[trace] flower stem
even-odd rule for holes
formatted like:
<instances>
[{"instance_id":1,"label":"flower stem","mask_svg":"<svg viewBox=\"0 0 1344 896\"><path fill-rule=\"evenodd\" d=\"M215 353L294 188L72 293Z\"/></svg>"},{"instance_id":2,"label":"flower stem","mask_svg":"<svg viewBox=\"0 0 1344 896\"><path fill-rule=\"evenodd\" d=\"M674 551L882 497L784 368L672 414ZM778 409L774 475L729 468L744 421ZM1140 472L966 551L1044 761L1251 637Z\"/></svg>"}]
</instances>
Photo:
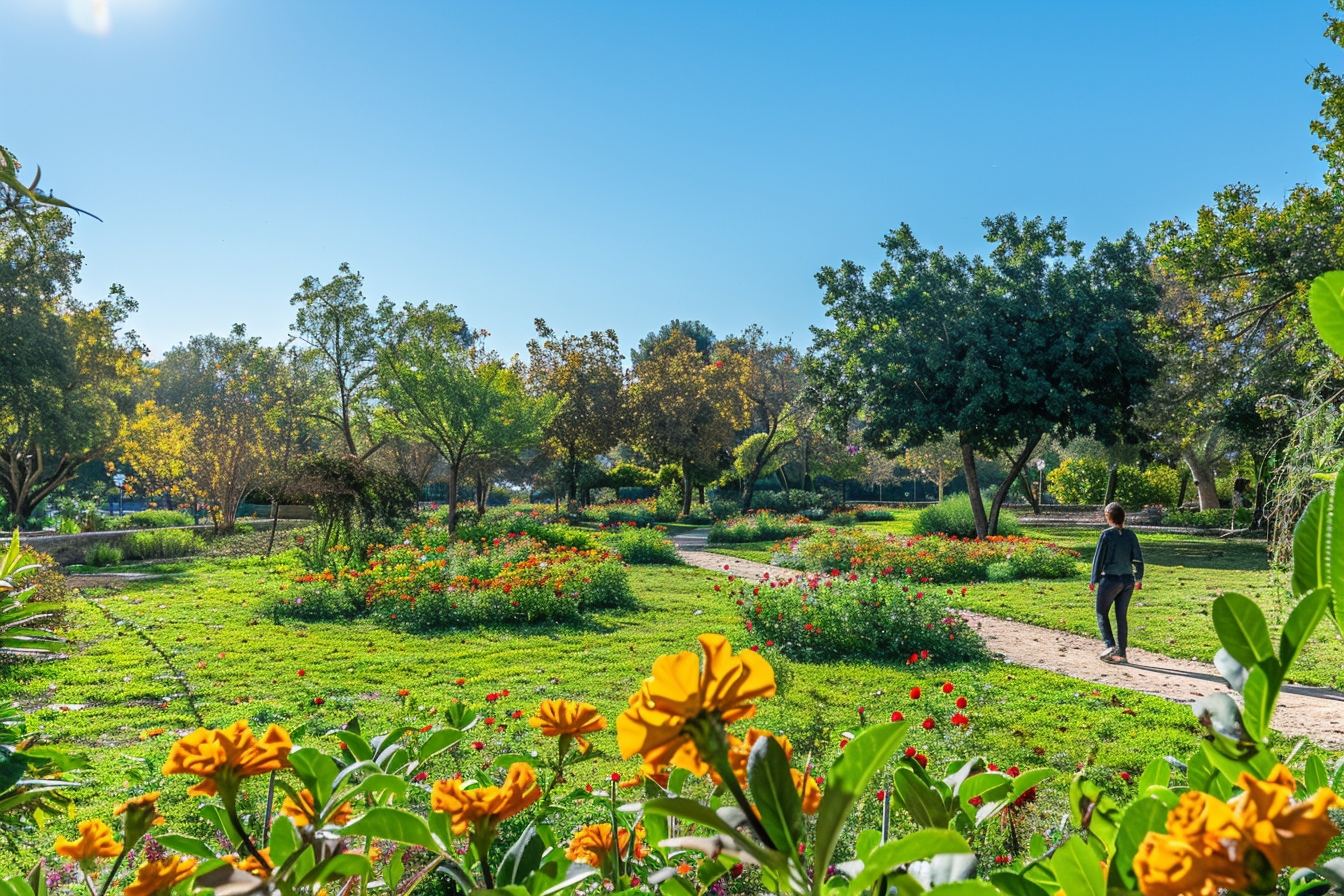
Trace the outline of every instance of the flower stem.
<instances>
[{"instance_id":1,"label":"flower stem","mask_svg":"<svg viewBox=\"0 0 1344 896\"><path fill-rule=\"evenodd\" d=\"M104 896L109 888L112 881L117 874L123 862L126 855L129 850L127 846L123 846L122 850L117 856L107 876L98 892L98 896ZM93 890L91 884L89 889Z\"/></svg>"}]
</instances>

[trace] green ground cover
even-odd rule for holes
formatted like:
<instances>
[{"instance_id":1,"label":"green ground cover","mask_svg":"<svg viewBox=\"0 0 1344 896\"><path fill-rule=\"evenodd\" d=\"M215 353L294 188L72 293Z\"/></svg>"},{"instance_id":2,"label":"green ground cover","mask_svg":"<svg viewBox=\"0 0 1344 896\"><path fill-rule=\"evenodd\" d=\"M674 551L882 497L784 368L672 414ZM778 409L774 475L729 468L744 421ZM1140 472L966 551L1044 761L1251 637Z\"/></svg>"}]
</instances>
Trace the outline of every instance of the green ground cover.
<instances>
[{"instance_id":1,"label":"green ground cover","mask_svg":"<svg viewBox=\"0 0 1344 896\"><path fill-rule=\"evenodd\" d=\"M1275 633L1293 606L1285 582L1271 573L1263 542L1206 537L1142 533L1140 539L1148 566L1143 591L1136 593L1130 612L1130 642L1133 646L1172 656L1211 661L1219 646L1209 615L1213 600L1226 590L1245 594L1260 604ZM1099 530L1030 527L1030 516L1025 516L1026 534L1080 552L1080 573L1072 579L974 584L962 596L959 589L951 600L956 607L1091 636L1096 634L1093 595L1087 588L1090 566ZM1293 678L1302 684L1344 687L1344 644L1335 628L1322 625L1304 656L1294 665ZM750 543L712 548L715 552L768 563L774 544ZM908 535L916 512L902 509L893 522L859 524L866 530Z\"/></svg>"},{"instance_id":2,"label":"green ground cover","mask_svg":"<svg viewBox=\"0 0 1344 896\"><path fill-rule=\"evenodd\" d=\"M633 611L599 611L575 625L485 629L424 636L390 631L371 621L277 624L256 611L300 570L291 555L266 560L213 558L158 565L166 577L77 598L68 615L69 659L0 668L0 699L18 702L33 728L52 741L89 748L94 765L84 778L95 783L78 802L77 818L103 815L129 793L162 788L174 822L187 825L186 781L157 775L172 740L198 725L221 726L240 718L307 727L300 743L359 714L367 732L398 724L427 725L454 699L468 701L503 724L476 726L485 756L547 748L524 721L543 697L584 698L614 720L658 655L693 648L700 632L727 633L740 648L752 643L729 596L712 589L722 575L680 567L631 567L630 576L641 606ZM895 709L914 719L936 718L934 731L915 728L910 742L938 763L960 756L985 755L1002 765L1051 766L1064 776L1041 788L1041 800L1027 809L1035 828L1054 824L1062 812L1064 783L1080 763L1092 762L1106 785L1122 791L1121 771L1136 775L1153 755L1186 755L1195 747L1197 728L1188 709L1162 700L995 662L947 667L866 662L793 663L767 648L764 653L776 667L780 696L762 702L756 724L783 732L823 771L838 753L841 736L860 727L859 706L870 722L885 721ZM603 755L575 770L575 783L595 782L615 769L633 773L636 764L615 757L614 730L593 738ZM944 680L969 700L970 729L948 725L954 699L940 693ZM59 819L42 836L73 833L74 821ZM467 748L450 761L470 766L475 756ZM925 691L917 702L907 695L914 685ZM496 703L486 704L486 693L505 694ZM20 865L32 856L7 857Z\"/></svg>"}]
</instances>

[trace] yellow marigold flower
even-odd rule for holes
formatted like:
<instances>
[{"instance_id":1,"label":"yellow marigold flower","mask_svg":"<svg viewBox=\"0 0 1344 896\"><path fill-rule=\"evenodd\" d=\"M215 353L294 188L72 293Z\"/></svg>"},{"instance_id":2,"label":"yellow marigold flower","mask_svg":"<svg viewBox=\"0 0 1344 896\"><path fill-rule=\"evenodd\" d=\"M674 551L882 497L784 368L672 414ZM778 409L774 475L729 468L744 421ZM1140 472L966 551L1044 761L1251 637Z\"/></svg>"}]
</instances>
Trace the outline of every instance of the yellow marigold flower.
<instances>
[{"instance_id":1,"label":"yellow marigold flower","mask_svg":"<svg viewBox=\"0 0 1344 896\"><path fill-rule=\"evenodd\" d=\"M795 788L798 792L802 803L802 810L805 815L815 815L819 809L822 795L815 778L797 769L790 769L791 774Z\"/></svg>"},{"instance_id":2,"label":"yellow marigold flower","mask_svg":"<svg viewBox=\"0 0 1344 896\"><path fill-rule=\"evenodd\" d=\"M258 850L266 861L265 865L254 856L249 855L245 856L229 855L223 859L235 868L252 874L258 877L265 878L269 876L269 866L272 865L268 847L263 847Z\"/></svg>"},{"instance_id":3,"label":"yellow marigold flower","mask_svg":"<svg viewBox=\"0 0 1344 896\"><path fill-rule=\"evenodd\" d=\"M165 824L165 819L158 812L157 801L161 796L160 792L152 792L129 799L115 808L113 814L117 816L123 816L123 829L127 844L135 845L150 827Z\"/></svg>"},{"instance_id":4,"label":"yellow marigold flower","mask_svg":"<svg viewBox=\"0 0 1344 896\"><path fill-rule=\"evenodd\" d=\"M452 820L453 834L463 835L473 823L480 829L491 830L499 821L512 817L538 801L541 796L534 771L526 762L512 763L502 785L465 789L459 779L435 781L431 795L433 811L447 812Z\"/></svg>"},{"instance_id":5,"label":"yellow marigold flower","mask_svg":"<svg viewBox=\"0 0 1344 896\"><path fill-rule=\"evenodd\" d=\"M291 767L288 758L292 743L288 733L277 725L271 725L260 740L254 736L246 720L239 720L225 729L198 729L175 743L162 770L164 775L187 774L199 776L202 780L188 790L188 795L213 796L219 792L219 778L225 777L232 787L239 778L263 774Z\"/></svg>"},{"instance_id":6,"label":"yellow marigold flower","mask_svg":"<svg viewBox=\"0 0 1344 896\"><path fill-rule=\"evenodd\" d=\"M280 813L293 820L296 826L302 827L311 824L318 814L312 794L306 789L299 792L300 801L296 802L290 797L286 796L280 808ZM354 811L350 803L346 802L337 808L327 820L327 823L339 826L346 824L354 815Z\"/></svg>"},{"instance_id":7,"label":"yellow marigold flower","mask_svg":"<svg viewBox=\"0 0 1344 896\"><path fill-rule=\"evenodd\" d=\"M729 735L729 762L740 785L744 788L748 786L747 777L747 766L750 753L756 742L763 737L774 737L781 747L787 759L792 760L792 746L787 736L774 734L770 731L753 727L749 729L745 740ZM722 780L716 771L711 769L711 774L716 783L721 784Z\"/></svg>"},{"instance_id":8,"label":"yellow marigold flower","mask_svg":"<svg viewBox=\"0 0 1344 896\"><path fill-rule=\"evenodd\" d=\"M599 870L613 850L612 827L610 823L587 825L574 834L565 856L572 861L585 863ZM649 848L643 843L644 831L641 825L637 825L635 830L636 842L634 853L634 858L642 858L648 854ZM619 850L624 856L628 854L631 831L626 828L621 828L618 835Z\"/></svg>"},{"instance_id":9,"label":"yellow marigold flower","mask_svg":"<svg viewBox=\"0 0 1344 896\"><path fill-rule=\"evenodd\" d=\"M116 842L114 834L110 827L100 820L94 819L78 823L79 837L75 840L69 840L63 836L58 836L55 842L54 848L58 855L83 863L89 863L98 858L113 858L121 854L122 848L120 843Z\"/></svg>"},{"instance_id":10,"label":"yellow marigold flower","mask_svg":"<svg viewBox=\"0 0 1344 896\"><path fill-rule=\"evenodd\" d=\"M607 721L593 705L583 702L547 699L542 701L536 715L529 720L530 727L539 728L544 736L555 737L569 736L574 738L583 752L587 752L590 743L581 735L607 728Z\"/></svg>"},{"instance_id":11,"label":"yellow marigold flower","mask_svg":"<svg viewBox=\"0 0 1344 896\"><path fill-rule=\"evenodd\" d=\"M157 737L165 733L167 729L160 727L145 730L140 733L139 739L143 741Z\"/></svg>"},{"instance_id":12,"label":"yellow marigold flower","mask_svg":"<svg viewBox=\"0 0 1344 896\"><path fill-rule=\"evenodd\" d=\"M1323 788L1305 802L1293 803L1292 798L1296 790L1296 782L1287 767L1279 763L1267 781L1260 781L1243 772L1237 784L1245 791L1230 802L1237 823L1249 844L1261 852L1277 872L1287 868L1310 867L1339 830L1330 820L1327 813L1331 808L1344 808L1344 803L1333 791Z\"/></svg>"},{"instance_id":13,"label":"yellow marigold flower","mask_svg":"<svg viewBox=\"0 0 1344 896\"><path fill-rule=\"evenodd\" d=\"M166 891L195 874L198 863L196 859L173 855L157 861L143 863L137 871L135 880L124 889L124 896L149 896Z\"/></svg>"},{"instance_id":14,"label":"yellow marigold flower","mask_svg":"<svg viewBox=\"0 0 1344 896\"><path fill-rule=\"evenodd\" d=\"M710 770L687 730L687 722L713 720L719 723L729 723L752 717L756 711L754 700L775 695L776 687L773 670L759 654L745 650L733 657L727 638L706 633L698 638L705 656L703 667L691 651L659 657L653 665L652 674L641 686L617 720L618 741L623 758L641 754L646 772L670 765L685 768L700 776Z\"/></svg>"}]
</instances>

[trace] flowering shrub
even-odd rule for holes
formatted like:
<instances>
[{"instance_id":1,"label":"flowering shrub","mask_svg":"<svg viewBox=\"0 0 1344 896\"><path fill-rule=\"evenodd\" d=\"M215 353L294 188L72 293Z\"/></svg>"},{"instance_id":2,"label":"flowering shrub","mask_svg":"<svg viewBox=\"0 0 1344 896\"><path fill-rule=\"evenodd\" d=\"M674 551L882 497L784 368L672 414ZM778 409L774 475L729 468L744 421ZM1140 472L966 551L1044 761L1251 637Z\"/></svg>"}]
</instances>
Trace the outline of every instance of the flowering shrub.
<instances>
[{"instance_id":1,"label":"flowering shrub","mask_svg":"<svg viewBox=\"0 0 1344 896\"><path fill-rule=\"evenodd\" d=\"M949 497L937 504L920 509L913 530L919 534L940 534L974 539L977 532L969 494L961 493ZM1021 535L1022 526L1011 513L1004 511L999 514L997 535Z\"/></svg>"},{"instance_id":2,"label":"flowering shrub","mask_svg":"<svg viewBox=\"0 0 1344 896\"><path fill-rule=\"evenodd\" d=\"M674 545L667 536L665 527L639 528L631 522L624 525L618 525L599 536L600 543L608 550L618 555L627 563L638 565L658 564L669 565L681 564L681 560Z\"/></svg>"},{"instance_id":3,"label":"flowering shrub","mask_svg":"<svg viewBox=\"0 0 1344 896\"><path fill-rule=\"evenodd\" d=\"M623 524L634 523L639 526L653 526L657 521L654 498L640 500L627 500L586 507L578 515L581 520L602 525Z\"/></svg>"},{"instance_id":4,"label":"flowering shrub","mask_svg":"<svg viewBox=\"0 0 1344 896\"><path fill-rule=\"evenodd\" d=\"M988 656L983 641L961 615L946 610L944 595L899 574L860 576L856 572L843 575L809 575L758 584L736 583L729 594L736 602L750 634L758 642L799 660L858 658L948 663L984 659Z\"/></svg>"},{"instance_id":5,"label":"flowering shrub","mask_svg":"<svg viewBox=\"0 0 1344 896\"><path fill-rule=\"evenodd\" d=\"M821 573L834 569L840 572L855 572L861 576L890 575L892 570L909 570L908 574L926 582L955 583L985 580L991 564L1008 563L1013 576L1019 578L1065 578L1076 574L1077 553L1046 541L1018 536L994 536L984 539L964 539L940 536L875 536L859 530L840 531L831 528L827 533L778 545L773 562L789 568Z\"/></svg>"},{"instance_id":6,"label":"flowering shrub","mask_svg":"<svg viewBox=\"0 0 1344 896\"><path fill-rule=\"evenodd\" d=\"M710 544L739 543L773 540L803 536L811 531L811 526L805 518L795 517L791 518L768 511L762 511L715 522L710 529L708 540Z\"/></svg>"}]
</instances>

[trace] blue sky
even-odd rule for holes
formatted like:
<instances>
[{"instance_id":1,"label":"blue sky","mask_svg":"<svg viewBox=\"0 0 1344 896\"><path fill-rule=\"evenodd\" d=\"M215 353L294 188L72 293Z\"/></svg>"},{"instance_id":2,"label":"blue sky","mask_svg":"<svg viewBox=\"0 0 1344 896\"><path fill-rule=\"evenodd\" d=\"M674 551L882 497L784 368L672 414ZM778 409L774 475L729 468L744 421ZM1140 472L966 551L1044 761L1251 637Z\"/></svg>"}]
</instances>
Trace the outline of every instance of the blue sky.
<instances>
[{"instance_id":1,"label":"blue sky","mask_svg":"<svg viewBox=\"0 0 1344 896\"><path fill-rule=\"evenodd\" d=\"M305 274L329 277L343 260L364 272L369 298L452 303L502 351L522 350L536 316L571 332L614 326L626 346L671 317L700 318L722 335L754 323L806 345L809 325L825 321L813 273L844 258L875 264L881 235L906 220L925 244L979 252L982 218L1007 211L1068 217L1072 234L1087 241L1193 211L1227 182L1257 183L1271 199L1321 174L1306 126L1320 105L1302 79L1316 62L1344 63L1322 36L1323 2L931 3L367 3L224 0L0 0L0 81L8 90L0 142L44 172L43 185L104 218L77 225L76 242L87 256L81 297L94 298L118 281L141 303L133 324L156 354L192 335L242 323L271 341L283 338L292 315L288 300Z\"/></svg>"}]
</instances>

